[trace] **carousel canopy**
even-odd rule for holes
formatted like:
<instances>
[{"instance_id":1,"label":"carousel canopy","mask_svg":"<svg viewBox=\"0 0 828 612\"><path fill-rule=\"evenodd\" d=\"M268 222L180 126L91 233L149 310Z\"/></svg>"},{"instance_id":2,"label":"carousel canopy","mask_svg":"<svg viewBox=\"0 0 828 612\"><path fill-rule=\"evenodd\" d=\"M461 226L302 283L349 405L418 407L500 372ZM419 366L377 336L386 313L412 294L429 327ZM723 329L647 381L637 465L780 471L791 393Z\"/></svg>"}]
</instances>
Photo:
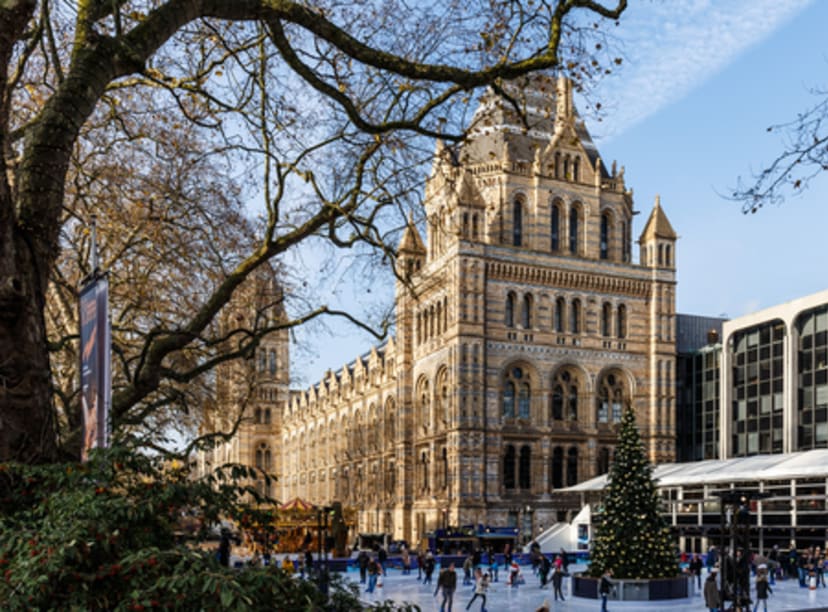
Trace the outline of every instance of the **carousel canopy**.
<instances>
[{"instance_id":1,"label":"carousel canopy","mask_svg":"<svg viewBox=\"0 0 828 612\"><path fill-rule=\"evenodd\" d=\"M309 502L298 497L296 497L278 506L280 510L290 510L307 511L314 510L315 506Z\"/></svg>"}]
</instances>

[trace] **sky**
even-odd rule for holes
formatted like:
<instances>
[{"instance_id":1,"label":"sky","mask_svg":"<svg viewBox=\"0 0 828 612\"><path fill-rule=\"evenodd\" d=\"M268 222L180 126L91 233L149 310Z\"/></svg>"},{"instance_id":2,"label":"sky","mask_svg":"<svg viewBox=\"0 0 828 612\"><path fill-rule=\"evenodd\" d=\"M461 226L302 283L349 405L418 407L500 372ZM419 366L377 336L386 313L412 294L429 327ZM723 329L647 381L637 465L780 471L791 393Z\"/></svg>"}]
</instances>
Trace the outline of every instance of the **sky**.
<instances>
[{"instance_id":1,"label":"sky","mask_svg":"<svg viewBox=\"0 0 828 612\"><path fill-rule=\"evenodd\" d=\"M824 24L828 23L828 2L803 0L674 0L633 2L613 32L624 58L623 66L600 84L593 97L603 104L601 120L583 113L604 162L624 165L626 185L633 188L635 206L634 237L642 230L657 194L677 234L678 312L733 318L828 288L826 249L828 222L828 174L813 181L802 194L748 216L742 213L740 203L726 199L741 177L747 181L783 149L780 135L766 132L769 126L789 121L819 100L810 90L828 87L828 43L824 37ZM291 356L294 385L301 388L318 381L328 368L336 370L372 348L376 341L344 324L331 325L319 333L299 333ZM355 285L348 290L362 308L380 308L393 298L393 280L387 279L387 287Z\"/></svg>"}]
</instances>

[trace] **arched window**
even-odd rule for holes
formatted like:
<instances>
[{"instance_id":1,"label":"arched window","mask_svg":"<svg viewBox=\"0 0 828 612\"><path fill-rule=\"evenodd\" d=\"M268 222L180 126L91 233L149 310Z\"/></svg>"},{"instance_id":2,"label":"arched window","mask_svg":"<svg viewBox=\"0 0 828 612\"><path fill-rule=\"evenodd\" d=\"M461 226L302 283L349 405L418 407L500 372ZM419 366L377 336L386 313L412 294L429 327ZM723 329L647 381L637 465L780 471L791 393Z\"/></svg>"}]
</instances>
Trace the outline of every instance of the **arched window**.
<instances>
[{"instance_id":1,"label":"arched window","mask_svg":"<svg viewBox=\"0 0 828 612\"><path fill-rule=\"evenodd\" d=\"M551 479L551 488L556 489L563 488L564 484L563 476L564 458L563 448L559 447L555 447L552 454L550 475Z\"/></svg>"},{"instance_id":2,"label":"arched window","mask_svg":"<svg viewBox=\"0 0 828 612\"><path fill-rule=\"evenodd\" d=\"M554 159L554 177L557 179L563 178L561 176L561 153L558 151L556 151Z\"/></svg>"},{"instance_id":3,"label":"arched window","mask_svg":"<svg viewBox=\"0 0 828 612\"><path fill-rule=\"evenodd\" d=\"M265 408L263 412L264 422L264 424L268 425L271 424L271 412L270 408Z\"/></svg>"},{"instance_id":4,"label":"arched window","mask_svg":"<svg viewBox=\"0 0 828 612\"><path fill-rule=\"evenodd\" d=\"M518 386L518 414L521 419L530 419L530 390L528 382L524 382Z\"/></svg>"},{"instance_id":5,"label":"arched window","mask_svg":"<svg viewBox=\"0 0 828 612\"><path fill-rule=\"evenodd\" d=\"M553 386L552 403L552 418L556 420L561 420L565 419L577 421L578 417L578 399L579 391L577 378L569 369L563 369L556 374L552 382Z\"/></svg>"},{"instance_id":6,"label":"arched window","mask_svg":"<svg viewBox=\"0 0 828 612\"><path fill-rule=\"evenodd\" d=\"M563 297L558 297L555 302L554 323L554 330L559 333L563 333L564 329L565 303Z\"/></svg>"},{"instance_id":7,"label":"arched window","mask_svg":"<svg viewBox=\"0 0 828 612\"><path fill-rule=\"evenodd\" d=\"M623 379L621 375L616 372L610 372L602 377L597 387L597 409L596 420L600 423L605 423L610 422L616 423L620 422L624 403L627 398L626 390L623 385Z\"/></svg>"},{"instance_id":8,"label":"arched window","mask_svg":"<svg viewBox=\"0 0 828 612\"><path fill-rule=\"evenodd\" d=\"M554 387L551 398L551 420L563 420L564 408L564 388L559 384Z\"/></svg>"},{"instance_id":9,"label":"arched window","mask_svg":"<svg viewBox=\"0 0 828 612\"><path fill-rule=\"evenodd\" d=\"M522 304L521 317L521 324L524 329L531 329L532 325L532 298L531 294L525 294L523 298Z\"/></svg>"},{"instance_id":10,"label":"arched window","mask_svg":"<svg viewBox=\"0 0 828 612\"><path fill-rule=\"evenodd\" d=\"M437 400L435 408L435 417L438 427L446 425L449 421L449 413L450 409L449 402L449 391L448 370L442 367L438 374L436 392Z\"/></svg>"},{"instance_id":11,"label":"arched window","mask_svg":"<svg viewBox=\"0 0 828 612\"><path fill-rule=\"evenodd\" d=\"M389 399L386 403L385 414L385 437L386 443L394 443L396 439L396 425L395 405L393 400Z\"/></svg>"},{"instance_id":12,"label":"arched window","mask_svg":"<svg viewBox=\"0 0 828 612\"><path fill-rule=\"evenodd\" d=\"M626 308L623 304L619 306L617 312L617 327L616 331L618 338L625 338L627 333L626 324L627 326Z\"/></svg>"},{"instance_id":13,"label":"arched window","mask_svg":"<svg viewBox=\"0 0 828 612\"><path fill-rule=\"evenodd\" d=\"M610 220L608 214L602 214L600 222L600 259L606 260L609 256L609 230Z\"/></svg>"},{"instance_id":14,"label":"arched window","mask_svg":"<svg viewBox=\"0 0 828 612\"><path fill-rule=\"evenodd\" d=\"M269 352L269 371L271 375L275 375L276 371L276 352L272 348Z\"/></svg>"},{"instance_id":15,"label":"arched window","mask_svg":"<svg viewBox=\"0 0 828 612\"><path fill-rule=\"evenodd\" d=\"M507 295L505 307L505 325L510 328L515 326L515 320L514 316L515 312L515 308L516 296L514 292L509 292Z\"/></svg>"},{"instance_id":16,"label":"arched window","mask_svg":"<svg viewBox=\"0 0 828 612\"><path fill-rule=\"evenodd\" d=\"M607 337L611 336L612 314L612 308L610 304L605 302L602 307L602 321L601 319L602 336Z\"/></svg>"},{"instance_id":17,"label":"arched window","mask_svg":"<svg viewBox=\"0 0 828 612\"><path fill-rule=\"evenodd\" d=\"M420 481L422 489L427 490L429 489L429 477L428 460L428 456L426 452L422 452L420 462Z\"/></svg>"},{"instance_id":18,"label":"arched window","mask_svg":"<svg viewBox=\"0 0 828 612\"><path fill-rule=\"evenodd\" d=\"M478 217L475 213L472 217L472 239L477 241L478 237Z\"/></svg>"},{"instance_id":19,"label":"arched window","mask_svg":"<svg viewBox=\"0 0 828 612\"><path fill-rule=\"evenodd\" d=\"M664 257L663 256L663 250L664 245L663 244L659 244L657 248L657 262L659 266L662 266Z\"/></svg>"},{"instance_id":20,"label":"arched window","mask_svg":"<svg viewBox=\"0 0 828 612\"><path fill-rule=\"evenodd\" d=\"M516 416L527 420L530 416L531 394L531 386L529 376L521 367L516 366L509 369L504 376L502 400L502 414L504 418L513 418Z\"/></svg>"},{"instance_id":21,"label":"arched window","mask_svg":"<svg viewBox=\"0 0 828 612\"><path fill-rule=\"evenodd\" d=\"M567 454L567 464L566 468L567 478L567 486L573 486L578 483L578 449L575 447L571 447Z\"/></svg>"},{"instance_id":22,"label":"arched window","mask_svg":"<svg viewBox=\"0 0 828 612\"><path fill-rule=\"evenodd\" d=\"M579 157L575 157L573 161L573 182L579 182L580 161Z\"/></svg>"},{"instance_id":23,"label":"arched window","mask_svg":"<svg viewBox=\"0 0 828 612\"><path fill-rule=\"evenodd\" d=\"M256 408L254 412L254 422L257 424L261 424L263 421L262 416L262 412L261 408Z\"/></svg>"},{"instance_id":24,"label":"arched window","mask_svg":"<svg viewBox=\"0 0 828 612\"><path fill-rule=\"evenodd\" d=\"M520 452L519 465L518 484L521 489L531 489L531 449L529 445L523 445Z\"/></svg>"},{"instance_id":25,"label":"arched window","mask_svg":"<svg viewBox=\"0 0 828 612\"><path fill-rule=\"evenodd\" d=\"M259 358L258 371L263 373L266 369L267 361L267 352L263 349L259 349Z\"/></svg>"},{"instance_id":26,"label":"arched window","mask_svg":"<svg viewBox=\"0 0 828 612\"><path fill-rule=\"evenodd\" d=\"M503 403L502 412L504 418L514 418L515 414L515 385L512 381L507 381L504 388L502 402Z\"/></svg>"},{"instance_id":27,"label":"arched window","mask_svg":"<svg viewBox=\"0 0 828 612\"><path fill-rule=\"evenodd\" d=\"M671 247L668 243L668 245L665 245L665 265L667 266L671 266Z\"/></svg>"},{"instance_id":28,"label":"arched window","mask_svg":"<svg viewBox=\"0 0 828 612\"><path fill-rule=\"evenodd\" d=\"M513 246L522 246L523 222L523 208L521 200L515 199L513 206Z\"/></svg>"},{"instance_id":29,"label":"arched window","mask_svg":"<svg viewBox=\"0 0 828 612\"><path fill-rule=\"evenodd\" d=\"M256 448L256 467L260 470L267 472L271 469L271 452L267 444L263 442Z\"/></svg>"},{"instance_id":30,"label":"arched window","mask_svg":"<svg viewBox=\"0 0 828 612\"><path fill-rule=\"evenodd\" d=\"M449 475L448 464L447 450L444 446L441 453L442 473L442 488L444 489L448 488L449 480L448 473Z\"/></svg>"},{"instance_id":31,"label":"arched window","mask_svg":"<svg viewBox=\"0 0 828 612\"><path fill-rule=\"evenodd\" d=\"M418 386L417 401L418 405L417 416L418 425L422 428L423 431L428 430L430 423L430 392L428 380L424 377L419 380Z\"/></svg>"},{"instance_id":32,"label":"arched window","mask_svg":"<svg viewBox=\"0 0 828 612\"><path fill-rule=\"evenodd\" d=\"M465 211L462 216L462 234L463 238L468 239L469 235L469 214Z\"/></svg>"},{"instance_id":33,"label":"arched window","mask_svg":"<svg viewBox=\"0 0 828 612\"><path fill-rule=\"evenodd\" d=\"M602 447L599 452L598 455L597 474L604 474L609 471L610 461L610 449L607 447Z\"/></svg>"},{"instance_id":34,"label":"arched window","mask_svg":"<svg viewBox=\"0 0 828 612\"><path fill-rule=\"evenodd\" d=\"M551 206L550 233L550 247L553 252L557 252L560 248L560 205L556 203Z\"/></svg>"},{"instance_id":35,"label":"arched window","mask_svg":"<svg viewBox=\"0 0 828 612\"><path fill-rule=\"evenodd\" d=\"M505 452L503 458L503 485L505 489L515 489L515 481L516 453L514 445L506 445Z\"/></svg>"},{"instance_id":36,"label":"arched window","mask_svg":"<svg viewBox=\"0 0 828 612\"><path fill-rule=\"evenodd\" d=\"M578 238L579 230L579 223L580 213L578 205L573 205L570 210L569 217L569 250L571 254L577 254L579 250Z\"/></svg>"},{"instance_id":37,"label":"arched window","mask_svg":"<svg viewBox=\"0 0 828 612\"><path fill-rule=\"evenodd\" d=\"M627 221L622 221L621 225L621 229L622 253L622 262L629 262L630 257L629 256L628 229Z\"/></svg>"},{"instance_id":38,"label":"arched window","mask_svg":"<svg viewBox=\"0 0 828 612\"><path fill-rule=\"evenodd\" d=\"M570 309L570 327L571 333L576 334L580 333L581 327L580 323L581 321L581 304L580 300L576 298L572 302Z\"/></svg>"}]
</instances>

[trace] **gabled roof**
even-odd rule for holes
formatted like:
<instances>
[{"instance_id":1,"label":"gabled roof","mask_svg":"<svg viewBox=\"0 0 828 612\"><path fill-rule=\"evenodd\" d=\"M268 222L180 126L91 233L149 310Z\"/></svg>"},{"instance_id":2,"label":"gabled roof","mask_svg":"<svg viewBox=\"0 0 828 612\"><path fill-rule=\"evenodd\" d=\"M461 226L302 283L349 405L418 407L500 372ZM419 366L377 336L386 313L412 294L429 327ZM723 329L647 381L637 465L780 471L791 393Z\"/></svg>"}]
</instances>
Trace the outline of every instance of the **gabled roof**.
<instances>
[{"instance_id":1,"label":"gabled roof","mask_svg":"<svg viewBox=\"0 0 828 612\"><path fill-rule=\"evenodd\" d=\"M660 204L660 196L656 195L655 204L642 233L640 237L640 242L651 240L655 238L659 238L671 240L676 240L678 237L662 208Z\"/></svg>"}]
</instances>

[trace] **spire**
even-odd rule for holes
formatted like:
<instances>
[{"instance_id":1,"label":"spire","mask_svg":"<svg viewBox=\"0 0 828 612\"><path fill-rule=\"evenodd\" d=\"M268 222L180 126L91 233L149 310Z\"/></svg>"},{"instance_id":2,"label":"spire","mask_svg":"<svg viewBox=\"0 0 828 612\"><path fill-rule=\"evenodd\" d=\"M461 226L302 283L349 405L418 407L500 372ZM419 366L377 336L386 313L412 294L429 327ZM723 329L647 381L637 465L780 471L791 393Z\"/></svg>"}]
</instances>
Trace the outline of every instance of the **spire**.
<instances>
[{"instance_id":1,"label":"spire","mask_svg":"<svg viewBox=\"0 0 828 612\"><path fill-rule=\"evenodd\" d=\"M556 135L562 132L565 126L573 123L574 109L572 94L572 83L570 79L564 76L559 76L557 81L556 92L556 112L554 122L554 130Z\"/></svg>"},{"instance_id":2,"label":"spire","mask_svg":"<svg viewBox=\"0 0 828 612\"><path fill-rule=\"evenodd\" d=\"M649 241L655 239L677 240L677 236L665 213L661 207L660 196L656 195L654 206L643 231L640 237L640 242Z\"/></svg>"},{"instance_id":3,"label":"spire","mask_svg":"<svg viewBox=\"0 0 828 612\"><path fill-rule=\"evenodd\" d=\"M409 217L398 248L398 254L404 253L421 254L425 254L426 250L421 237L413 221L413 215L409 212Z\"/></svg>"}]
</instances>

